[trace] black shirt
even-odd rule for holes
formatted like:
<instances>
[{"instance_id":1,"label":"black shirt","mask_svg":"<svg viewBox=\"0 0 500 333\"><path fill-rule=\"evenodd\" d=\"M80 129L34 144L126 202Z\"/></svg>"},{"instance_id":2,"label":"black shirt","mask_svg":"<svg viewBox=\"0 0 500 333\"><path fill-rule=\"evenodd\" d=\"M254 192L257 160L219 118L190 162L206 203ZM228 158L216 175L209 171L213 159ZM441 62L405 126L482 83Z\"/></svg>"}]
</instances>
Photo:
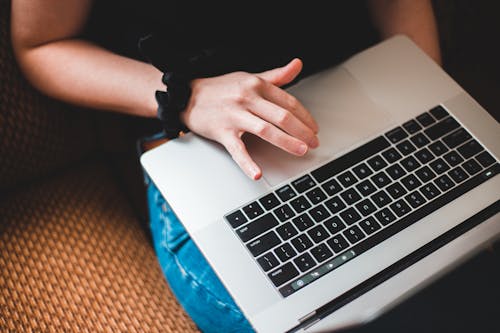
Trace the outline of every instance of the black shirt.
<instances>
[{"instance_id":1,"label":"black shirt","mask_svg":"<svg viewBox=\"0 0 500 333\"><path fill-rule=\"evenodd\" d=\"M108 1L96 1L87 24L84 37L117 53L140 60L149 61L138 49L138 41L145 36L152 35L164 54L159 56L167 67L172 55L194 60L209 73L217 73L241 70L256 72L283 65L294 57L300 57L304 62L303 76L332 65L376 41L376 36L364 1L339 1L299 3L293 3L289 1L217 1L207 2L146 0L142 1L132 0Z\"/></svg>"}]
</instances>

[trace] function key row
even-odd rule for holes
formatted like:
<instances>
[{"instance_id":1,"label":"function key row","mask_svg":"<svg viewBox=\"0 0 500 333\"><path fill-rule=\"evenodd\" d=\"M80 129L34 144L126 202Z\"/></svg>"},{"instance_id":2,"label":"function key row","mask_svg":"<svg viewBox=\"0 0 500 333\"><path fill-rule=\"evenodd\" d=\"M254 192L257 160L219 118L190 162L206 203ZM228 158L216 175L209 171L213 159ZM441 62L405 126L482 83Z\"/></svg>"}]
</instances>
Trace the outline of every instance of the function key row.
<instances>
[{"instance_id":1,"label":"function key row","mask_svg":"<svg viewBox=\"0 0 500 333\"><path fill-rule=\"evenodd\" d=\"M424 113L409 121L408 121L401 126L396 127L385 134L389 141L395 144L422 130L424 128L428 127L445 118L450 114L441 106L437 106L429 111ZM414 144L420 147L427 144L429 140L424 136L418 135L411 138ZM430 131L433 135L437 135L442 131L447 130L441 125Z\"/></svg>"}]
</instances>

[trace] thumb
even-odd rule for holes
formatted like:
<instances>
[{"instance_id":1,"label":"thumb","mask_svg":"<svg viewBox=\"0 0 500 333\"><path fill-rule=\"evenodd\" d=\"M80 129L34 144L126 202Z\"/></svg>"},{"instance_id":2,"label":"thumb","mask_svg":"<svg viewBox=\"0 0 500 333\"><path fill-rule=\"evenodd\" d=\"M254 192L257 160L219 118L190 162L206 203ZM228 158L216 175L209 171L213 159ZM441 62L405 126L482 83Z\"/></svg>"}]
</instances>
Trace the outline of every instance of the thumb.
<instances>
[{"instance_id":1,"label":"thumb","mask_svg":"<svg viewBox=\"0 0 500 333\"><path fill-rule=\"evenodd\" d=\"M295 58L286 65L282 67L277 68L256 74L259 77L273 84L274 85L279 87L289 83L294 80L301 71L303 66L302 60Z\"/></svg>"}]
</instances>

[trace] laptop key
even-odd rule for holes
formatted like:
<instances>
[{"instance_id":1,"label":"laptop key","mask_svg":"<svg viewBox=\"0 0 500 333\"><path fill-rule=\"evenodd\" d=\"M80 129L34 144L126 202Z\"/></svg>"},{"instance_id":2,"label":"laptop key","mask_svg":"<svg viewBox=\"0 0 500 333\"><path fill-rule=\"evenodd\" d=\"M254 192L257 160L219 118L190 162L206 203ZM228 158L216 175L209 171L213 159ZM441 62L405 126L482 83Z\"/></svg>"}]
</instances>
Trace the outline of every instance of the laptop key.
<instances>
[{"instance_id":1,"label":"laptop key","mask_svg":"<svg viewBox=\"0 0 500 333\"><path fill-rule=\"evenodd\" d=\"M398 164L394 164L387 168L386 171L393 180L396 180L406 174L406 173L402 167Z\"/></svg>"},{"instance_id":2,"label":"laptop key","mask_svg":"<svg viewBox=\"0 0 500 333\"><path fill-rule=\"evenodd\" d=\"M356 207L361 214L365 217L376 211L376 207L375 206L369 199L366 199L356 204Z\"/></svg>"},{"instance_id":3,"label":"laptop key","mask_svg":"<svg viewBox=\"0 0 500 333\"><path fill-rule=\"evenodd\" d=\"M440 190L444 192L448 190L454 186L454 182L446 175L442 175L433 182L440 188Z\"/></svg>"},{"instance_id":4,"label":"laptop key","mask_svg":"<svg viewBox=\"0 0 500 333\"><path fill-rule=\"evenodd\" d=\"M464 144L457 149L462 156L466 159L467 159L475 155L483 150L483 149L479 143L475 140L472 140Z\"/></svg>"},{"instance_id":5,"label":"laptop key","mask_svg":"<svg viewBox=\"0 0 500 333\"><path fill-rule=\"evenodd\" d=\"M293 199L289 202L290 204L297 213L300 213L312 207L312 206L303 195L300 196Z\"/></svg>"},{"instance_id":6,"label":"laptop key","mask_svg":"<svg viewBox=\"0 0 500 333\"><path fill-rule=\"evenodd\" d=\"M415 151L416 149L415 147L410 141L406 140L397 145L396 147L399 151L399 152L405 156Z\"/></svg>"},{"instance_id":7,"label":"laptop key","mask_svg":"<svg viewBox=\"0 0 500 333\"><path fill-rule=\"evenodd\" d=\"M401 158L402 158L401 154L394 148L390 148L382 153L383 157L390 163L393 163L397 161Z\"/></svg>"},{"instance_id":8,"label":"laptop key","mask_svg":"<svg viewBox=\"0 0 500 333\"><path fill-rule=\"evenodd\" d=\"M419 133L410 138L411 142L418 148L421 148L425 146L430 142L428 138L422 133Z\"/></svg>"},{"instance_id":9,"label":"laptop key","mask_svg":"<svg viewBox=\"0 0 500 333\"><path fill-rule=\"evenodd\" d=\"M397 183L392 184L386 188L387 192L391 195L392 198L397 199L407 193L407 192L400 183L396 182Z\"/></svg>"},{"instance_id":10,"label":"laptop key","mask_svg":"<svg viewBox=\"0 0 500 333\"><path fill-rule=\"evenodd\" d=\"M237 228L249 220L243 215L243 213L239 210L230 214L225 217L226 219L230 224L233 228Z\"/></svg>"},{"instance_id":11,"label":"laptop key","mask_svg":"<svg viewBox=\"0 0 500 333\"><path fill-rule=\"evenodd\" d=\"M423 164L425 164L431 161L435 158L433 154L426 148L423 148L415 153L414 156Z\"/></svg>"},{"instance_id":12,"label":"laptop key","mask_svg":"<svg viewBox=\"0 0 500 333\"><path fill-rule=\"evenodd\" d=\"M441 158L438 159L430 163L430 166L434 172L436 172L438 175L443 173L449 170L450 168L446 162Z\"/></svg>"},{"instance_id":13,"label":"laptop key","mask_svg":"<svg viewBox=\"0 0 500 333\"><path fill-rule=\"evenodd\" d=\"M416 118L420 124L424 127L426 127L434 123L435 123L435 119L428 113L423 113Z\"/></svg>"},{"instance_id":14,"label":"laptop key","mask_svg":"<svg viewBox=\"0 0 500 333\"><path fill-rule=\"evenodd\" d=\"M236 232L242 241L245 242L261 234L278 225L279 223L274 216L270 213L269 213L262 216L242 227L236 230Z\"/></svg>"},{"instance_id":15,"label":"laptop key","mask_svg":"<svg viewBox=\"0 0 500 333\"><path fill-rule=\"evenodd\" d=\"M316 206L309 210L309 213L312 218L317 222L323 221L323 220L327 218L331 215L324 206L320 204L321 205Z\"/></svg>"},{"instance_id":16,"label":"laptop key","mask_svg":"<svg viewBox=\"0 0 500 333\"><path fill-rule=\"evenodd\" d=\"M452 167L453 167L459 164L465 160L455 151L450 151L450 152L443 156L447 163Z\"/></svg>"},{"instance_id":17,"label":"laptop key","mask_svg":"<svg viewBox=\"0 0 500 333\"><path fill-rule=\"evenodd\" d=\"M247 205L242 208L245 213L249 218L249 219L253 219L264 213L263 209L262 208L257 202L254 202Z\"/></svg>"},{"instance_id":18,"label":"laptop key","mask_svg":"<svg viewBox=\"0 0 500 333\"><path fill-rule=\"evenodd\" d=\"M259 258L258 257L257 261L264 271L266 272L278 266L279 262L273 253L270 252L263 255Z\"/></svg>"},{"instance_id":19,"label":"laptop key","mask_svg":"<svg viewBox=\"0 0 500 333\"><path fill-rule=\"evenodd\" d=\"M412 156L409 156L405 158L400 162L402 166L407 170L405 171L411 172L419 167L420 167L420 163Z\"/></svg>"},{"instance_id":20,"label":"laptop key","mask_svg":"<svg viewBox=\"0 0 500 333\"><path fill-rule=\"evenodd\" d=\"M351 205L357 202L357 201L361 200L361 197L354 188L350 188L352 189L349 189L340 194L340 195L345 202L349 205Z\"/></svg>"},{"instance_id":21,"label":"laptop key","mask_svg":"<svg viewBox=\"0 0 500 333\"><path fill-rule=\"evenodd\" d=\"M268 276L275 286L277 287L297 276L299 275L299 272L291 262L288 263L269 273Z\"/></svg>"},{"instance_id":22,"label":"laptop key","mask_svg":"<svg viewBox=\"0 0 500 333\"><path fill-rule=\"evenodd\" d=\"M418 191L415 191L405 196L405 198L410 205L414 208L416 208L420 206L425 203L425 199L424 198Z\"/></svg>"},{"instance_id":23,"label":"laptop key","mask_svg":"<svg viewBox=\"0 0 500 333\"><path fill-rule=\"evenodd\" d=\"M338 176L338 179L341 184L346 188L354 184L358 181L356 177L349 171L347 171L342 174Z\"/></svg>"},{"instance_id":24,"label":"laptop key","mask_svg":"<svg viewBox=\"0 0 500 333\"><path fill-rule=\"evenodd\" d=\"M385 208L380 211L374 214L374 215L379 222L383 225L387 225L396 220L396 216L387 208Z\"/></svg>"},{"instance_id":25,"label":"laptop key","mask_svg":"<svg viewBox=\"0 0 500 333\"><path fill-rule=\"evenodd\" d=\"M375 184L378 188L382 188L391 183L391 181L390 179L385 172L382 171L378 173L370 178Z\"/></svg>"},{"instance_id":26,"label":"laptop key","mask_svg":"<svg viewBox=\"0 0 500 333\"><path fill-rule=\"evenodd\" d=\"M423 128L414 120L411 120L403 124L403 127L408 133L413 134L419 131L419 130Z\"/></svg>"},{"instance_id":27,"label":"laptop key","mask_svg":"<svg viewBox=\"0 0 500 333\"><path fill-rule=\"evenodd\" d=\"M443 140L450 149L452 149L460 145L465 142L471 138L470 134L464 129L463 128L459 128L459 129L444 137Z\"/></svg>"},{"instance_id":28,"label":"laptop key","mask_svg":"<svg viewBox=\"0 0 500 333\"><path fill-rule=\"evenodd\" d=\"M254 257L256 257L274 247L279 244L280 244L280 240L274 231L271 231L251 241L247 245L247 247Z\"/></svg>"},{"instance_id":29,"label":"laptop key","mask_svg":"<svg viewBox=\"0 0 500 333\"><path fill-rule=\"evenodd\" d=\"M299 216L292 219L292 223L301 231L303 231L311 227L315 224L311 218L305 213L300 215Z\"/></svg>"},{"instance_id":30,"label":"laptop key","mask_svg":"<svg viewBox=\"0 0 500 333\"><path fill-rule=\"evenodd\" d=\"M318 262L322 262L329 258L333 256L333 252L330 250L326 244L321 244L311 249L311 253Z\"/></svg>"},{"instance_id":31,"label":"laptop key","mask_svg":"<svg viewBox=\"0 0 500 333\"><path fill-rule=\"evenodd\" d=\"M373 173L369 167L364 163L361 163L361 164L353 168L353 170L355 174L359 179L363 179L372 174Z\"/></svg>"},{"instance_id":32,"label":"laptop key","mask_svg":"<svg viewBox=\"0 0 500 333\"><path fill-rule=\"evenodd\" d=\"M447 111L441 106L440 105L435 107L429 111L435 118L439 120L444 118L448 116L449 115Z\"/></svg>"},{"instance_id":33,"label":"laptop key","mask_svg":"<svg viewBox=\"0 0 500 333\"><path fill-rule=\"evenodd\" d=\"M449 172L448 175L457 183L459 183L469 178L468 174L459 166Z\"/></svg>"},{"instance_id":34,"label":"laptop key","mask_svg":"<svg viewBox=\"0 0 500 333\"><path fill-rule=\"evenodd\" d=\"M378 208L382 208L383 207L391 202L391 199L387 193L383 190L381 190L370 197L375 203L378 207Z\"/></svg>"},{"instance_id":35,"label":"laptop key","mask_svg":"<svg viewBox=\"0 0 500 333\"><path fill-rule=\"evenodd\" d=\"M273 211L281 222L283 222L295 216L295 214L288 204L285 204L277 208Z\"/></svg>"},{"instance_id":36,"label":"laptop key","mask_svg":"<svg viewBox=\"0 0 500 333\"><path fill-rule=\"evenodd\" d=\"M274 252L282 262L285 262L294 257L298 254L297 253L292 247L289 243L285 243L274 250Z\"/></svg>"},{"instance_id":37,"label":"laptop key","mask_svg":"<svg viewBox=\"0 0 500 333\"><path fill-rule=\"evenodd\" d=\"M398 217L400 217L410 212L411 208L408 205L404 200L401 199L390 205L390 208L395 212Z\"/></svg>"},{"instance_id":38,"label":"laptop key","mask_svg":"<svg viewBox=\"0 0 500 333\"><path fill-rule=\"evenodd\" d=\"M259 200L260 204L267 210L270 210L278 206L280 203L279 199L278 199L274 193L270 193L260 199Z\"/></svg>"},{"instance_id":39,"label":"laptop key","mask_svg":"<svg viewBox=\"0 0 500 333\"><path fill-rule=\"evenodd\" d=\"M373 217L369 217L369 218L362 220L359 225L360 225L364 232L368 235L372 234L374 232L380 229L382 227L376 221Z\"/></svg>"},{"instance_id":40,"label":"laptop key","mask_svg":"<svg viewBox=\"0 0 500 333\"><path fill-rule=\"evenodd\" d=\"M371 194L376 191L376 187L373 184L369 179L367 179L362 182L356 185L356 189L364 196L367 196Z\"/></svg>"},{"instance_id":41,"label":"laptop key","mask_svg":"<svg viewBox=\"0 0 500 333\"><path fill-rule=\"evenodd\" d=\"M300 235L291 240L291 242L292 244L299 253L303 252L312 246L313 244L312 242L307 235L303 234L301 235Z\"/></svg>"},{"instance_id":42,"label":"laptop key","mask_svg":"<svg viewBox=\"0 0 500 333\"><path fill-rule=\"evenodd\" d=\"M419 169L415 172L419 179L424 183L425 183L431 180L436 177L436 174L427 166L425 166Z\"/></svg>"},{"instance_id":43,"label":"laptop key","mask_svg":"<svg viewBox=\"0 0 500 333\"><path fill-rule=\"evenodd\" d=\"M440 191L433 183L428 183L430 184L426 184L420 188L420 192L429 200L431 200L440 195L441 192Z\"/></svg>"},{"instance_id":44,"label":"laptop key","mask_svg":"<svg viewBox=\"0 0 500 333\"><path fill-rule=\"evenodd\" d=\"M440 141L436 141L438 142L435 142L429 146L430 150L435 154L433 155L439 156L447 152L448 150L448 148Z\"/></svg>"},{"instance_id":45,"label":"laptop key","mask_svg":"<svg viewBox=\"0 0 500 333\"><path fill-rule=\"evenodd\" d=\"M339 196L336 196L326 201L324 204L333 214L335 214L339 212L345 208L346 206Z\"/></svg>"},{"instance_id":46,"label":"laptop key","mask_svg":"<svg viewBox=\"0 0 500 333\"><path fill-rule=\"evenodd\" d=\"M482 168L474 159L470 159L462 164L462 167L471 175L473 175L479 172Z\"/></svg>"},{"instance_id":47,"label":"laptop key","mask_svg":"<svg viewBox=\"0 0 500 333\"><path fill-rule=\"evenodd\" d=\"M329 235L326 229L321 225L317 225L317 226L307 231L308 234L314 243L319 243L325 239L329 237Z\"/></svg>"},{"instance_id":48,"label":"laptop key","mask_svg":"<svg viewBox=\"0 0 500 333\"><path fill-rule=\"evenodd\" d=\"M312 268L316 265L316 263L309 253L305 253L295 259L294 258L294 262L301 272L304 272Z\"/></svg>"},{"instance_id":49,"label":"laptop key","mask_svg":"<svg viewBox=\"0 0 500 333\"><path fill-rule=\"evenodd\" d=\"M408 137L408 133L402 128L401 127L397 127L393 129L385 134L385 135L392 143L396 143L402 140L407 137Z\"/></svg>"},{"instance_id":50,"label":"laptop key","mask_svg":"<svg viewBox=\"0 0 500 333\"><path fill-rule=\"evenodd\" d=\"M332 179L323 184L322 187L329 196L332 196L339 192L343 189L341 185L338 183L336 179L332 178Z\"/></svg>"},{"instance_id":51,"label":"laptop key","mask_svg":"<svg viewBox=\"0 0 500 333\"><path fill-rule=\"evenodd\" d=\"M275 229L283 240L287 240L294 236L298 234L298 232L296 228L289 222L288 222Z\"/></svg>"},{"instance_id":52,"label":"laptop key","mask_svg":"<svg viewBox=\"0 0 500 333\"><path fill-rule=\"evenodd\" d=\"M294 187L297 192L301 193L315 186L316 184L314 180L308 175L305 175L292 182L292 186Z\"/></svg>"},{"instance_id":53,"label":"laptop key","mask_svg":"<svg viewBox=\"0 0 500 333\"><path fill-rule=\"evenodd\" d=\"M347 248L349 247L349 245L345 238L340 234L337 234L328 240L327 243L330 247L335 253L339 253L343 251Z\"/></svg>"},{"instance_id":54,"label":"laptop key","mask_svg":"<svg viewBox=\"0 0 500 333\"><path fill-rule=\"evenodd\" d=\"M496 161L494 157L489 153L486 151L483 152L477 156L476 157L476 158L483 167L486 167L492 164Z\"/></svg>"},{"instance_id":55,"label":"laptop key","mask_svg":"<svg viewBox=\"0 0 500 333\"><path fill-rule=\"evenodd\" d=\"M421 185L422 183L412 174L411 174L401 180L401 183L405 186L408 191L411 191L415 189Z\"/></svg>"},{"instance_id":56,"label":"laptop key","mask_svg":"<svg viewBox=\"0 0 500 333\"><path fill-rule=\"evenodd\" d=\"M349 225L350 225L360 220L362 218L361 217L357 211L353 208L351 207L340 213L340 216L345 223Z\"/></svg>"},{"instance_id":57,"label":"laptop key","mask_svg":"<svg viewBox=\"0 0 500 333\"><path fill-rule=\"evenodd\" d=\"M321 202L327 198L326 194L318 187L316 187L306 193L307 198L313 203L311 204L317 204Z\"/></svg>"},{"instance_id":58,"label":"laptop key","mask_svg":"<svg viewBox=\"0 0 500 333\"><path fill-rule=\"evenodd\" d=\"M276 193L280 199L284 202L296 196L298 196L297 195L290 185L286 185L276 191Z\"/></svg>"},{"instance_id":59,"label":"laptop key","mask_svg":"<svg viewBox=\"0 0 500 333\"><path fill-rule=\"evenodd\" d=\"M456 120L451 117L448 117L434 125L425 130L424 131L427 136L433 141L447 134L456 129L460 126Z\"/></svg>"},{"instance_id":60,"label":"laptop key","mask_svg":"<svg viewBox=\"0 0 500 333\"><path fill-rule=\"evenodd\" d=\"M338 216L334 216L323 223L332 235L333 235L342 230L346 228L345 224L342 222Z\"/></svg>"},{"instance_id":61,"label":"laptop key","mask_svg":"<svg viewBox=\"0 0 500 333\"><path fill-rule=\"evenodd\" d=\"M381 156L377 155L377 156L371 158L367 161L369 165L375 172L380 170L387 166L387 164L383 159Z\"/></svg>"},{"instance_id":62,"label":"laptop key","mask_svg":"<svg viewBox=\"0 0 500 333\"><path fill-rule=\"evenodd\" d=\"M366 237L365 236L361 230L357 225L355 225L351 227L343 232L343 235L349 240L351 244L354 244L358 242L362 239Z\"/></svg>"}]
</instances>

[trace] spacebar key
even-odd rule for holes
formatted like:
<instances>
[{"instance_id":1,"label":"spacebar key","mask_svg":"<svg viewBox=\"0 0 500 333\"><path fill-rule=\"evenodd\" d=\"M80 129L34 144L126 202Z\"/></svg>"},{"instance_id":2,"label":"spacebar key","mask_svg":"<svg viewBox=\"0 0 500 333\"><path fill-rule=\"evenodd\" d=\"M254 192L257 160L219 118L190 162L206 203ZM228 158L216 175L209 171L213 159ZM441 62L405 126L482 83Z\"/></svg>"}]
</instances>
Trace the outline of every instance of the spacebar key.
<instances>
[{"instance_id":1,"label":"spacebar key","mask_svg":"<svg viewBox=\"0 0 500 333\"><path fill-rule=\"evenodd\" d=\"M390 143L384 137L380 136L373 140L336 159L313 171L311 173L318 182L322 182L330 178L352 166L360 162L390 146Z\"/></svg>"}]
</instances>

